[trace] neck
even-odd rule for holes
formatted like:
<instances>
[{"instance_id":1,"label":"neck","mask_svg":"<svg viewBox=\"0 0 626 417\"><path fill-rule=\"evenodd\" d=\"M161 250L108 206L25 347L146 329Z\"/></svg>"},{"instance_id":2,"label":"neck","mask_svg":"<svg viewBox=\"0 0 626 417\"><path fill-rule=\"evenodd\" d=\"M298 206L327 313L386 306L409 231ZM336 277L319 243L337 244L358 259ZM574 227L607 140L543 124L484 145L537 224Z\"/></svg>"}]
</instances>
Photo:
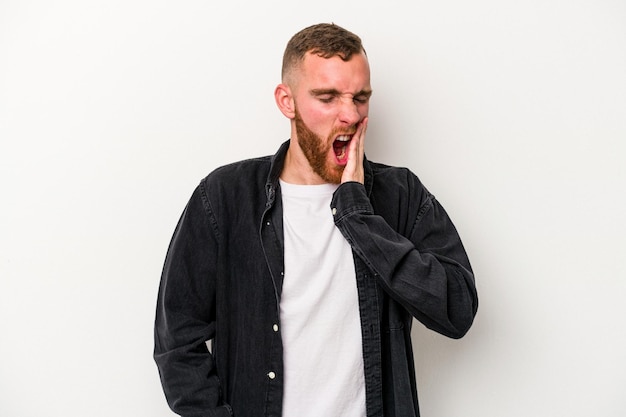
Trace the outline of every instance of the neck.
<instances>
[{"instance_id":1,"label":"neck","mask_svg":"<svg viewBox=\"0 0 626 417\"><path fill-rule=\"evenodd\" d=\"M288 183L302 185L317 185L327 183L320 176L313 171L306 157L299 146L297 142L292 139L286 154L283 168L281 172L280 179Z\"/></svg>"}]
</instances>

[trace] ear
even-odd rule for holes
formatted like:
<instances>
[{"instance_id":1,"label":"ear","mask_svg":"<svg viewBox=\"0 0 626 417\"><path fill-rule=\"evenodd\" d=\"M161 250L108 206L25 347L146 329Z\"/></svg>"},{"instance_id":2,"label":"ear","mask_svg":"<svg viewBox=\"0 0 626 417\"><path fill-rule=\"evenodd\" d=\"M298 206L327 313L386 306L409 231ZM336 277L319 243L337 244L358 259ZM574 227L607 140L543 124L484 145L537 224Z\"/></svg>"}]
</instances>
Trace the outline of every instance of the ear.
<instances>
[{"instance_id":1,"label":"ear","mask_svg":"<svg viewBox=\"0 0 626 417\"><path fill-rule=\"evenodd\" d=\"M285 84L280 83L276 88L274 93L275 99L277 105L280 110L287 118L292 119L295 117L295 105L293 97L291 91L290 87Z\"/></svg>"}]
</instances>

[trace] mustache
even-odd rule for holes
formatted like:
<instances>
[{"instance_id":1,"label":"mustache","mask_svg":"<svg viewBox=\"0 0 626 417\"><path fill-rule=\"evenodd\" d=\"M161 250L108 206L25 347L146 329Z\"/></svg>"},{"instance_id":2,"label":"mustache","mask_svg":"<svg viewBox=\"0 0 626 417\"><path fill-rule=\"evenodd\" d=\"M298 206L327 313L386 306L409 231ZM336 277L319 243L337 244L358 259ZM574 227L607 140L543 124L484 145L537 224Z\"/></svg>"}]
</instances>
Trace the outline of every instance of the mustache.
<instances>
[{"instance_id":1,"label":"mustache","mask_svg":"<svg viewBox=\"0 0 626 417\"><path fill-rule=\"evenodd\" d=\"M337 128L332 130L329 136L332 138L339 136L344 136L342 135L350 136L355 134L357 130L357 125L354 125L350 127L346 129L347 128Z\"/></svg>"},{"instance_id":2,"label":"mustache","mask_svg":"<svg viewBox=\"0 0 626 417\"><path fill-rule=\"evenodd\" d=\"M351 136L355 134L357 130L358 123L348 127L341 127L333 129L327 137L332 140L338 136L348 135ZM297 107L295 107L295 113L294 117L296 121L301 127L305 127L306 129L310 130L307 124L303 120L299 111Z\"/></svg>"}]
</instances>

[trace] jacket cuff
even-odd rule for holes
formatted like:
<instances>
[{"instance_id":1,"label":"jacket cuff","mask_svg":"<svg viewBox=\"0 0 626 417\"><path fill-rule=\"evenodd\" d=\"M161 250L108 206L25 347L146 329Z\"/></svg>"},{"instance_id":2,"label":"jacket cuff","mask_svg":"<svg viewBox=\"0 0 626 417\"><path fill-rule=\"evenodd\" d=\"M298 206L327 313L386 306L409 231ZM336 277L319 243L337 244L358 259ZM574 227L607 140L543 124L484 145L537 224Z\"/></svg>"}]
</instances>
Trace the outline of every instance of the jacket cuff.
<instances>
[{"instance_id":1,"label":"jacket cuff","mask_svg":"<svg viewBox=\"0 0 626 417\"><path fill-rule=\"evenodd\" d=\"M373 214L373 208L367 195L364 185L358 182L347 182L340 185L335 192L331 201L331 208L335 223L339 222L343 218L356 213Z\"/></svg>"}]
</instances>

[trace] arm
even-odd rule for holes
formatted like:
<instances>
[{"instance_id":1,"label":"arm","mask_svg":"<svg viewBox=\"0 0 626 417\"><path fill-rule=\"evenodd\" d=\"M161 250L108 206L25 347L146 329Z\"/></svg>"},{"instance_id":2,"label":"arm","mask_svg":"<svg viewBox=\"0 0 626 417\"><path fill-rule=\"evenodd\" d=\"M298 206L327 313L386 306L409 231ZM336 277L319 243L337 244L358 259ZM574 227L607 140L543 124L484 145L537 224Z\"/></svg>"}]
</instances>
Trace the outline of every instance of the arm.
<instances>
[{"instance_id":1,"label":"arm","mask_svg":"<svg viewBox=\"0 0 626 417\"><path fill-rule=\"evenodd\" d=\"M172 410L184 417L226 417L231 415L230 406L221 403L219 380L212 355L208 351L205 342L213 338L215 333L215 300L216 252L217 244L208 206L204 204L203 189L199 186L192 196L179 221L169 247L162 275L158 298L154 333L155 341L154 358L158 367L164 392Z\"/></svg>"},{"instance_id":2,"label":"arm","mask_svg":"<svg viewBox=\"0 0 626 417\"><path fill-rule=\"evenodd\" d=\"M441 205L423 187L417 178L410 173L407 186L418 201L409 202L414 207L407 207L408 213L412 213L411 222L404 236L396 231L380 216L375 214L364 186L357 182L345 182L337 189L331 205L336 209L335 223L357 254L373 272L382 288L394 299L406 308L408 312L429 328L449 337L460 338L469 330L477 310L478 302L474 279L470 264L456 229Z\"/></svg>"}]
</instances>

